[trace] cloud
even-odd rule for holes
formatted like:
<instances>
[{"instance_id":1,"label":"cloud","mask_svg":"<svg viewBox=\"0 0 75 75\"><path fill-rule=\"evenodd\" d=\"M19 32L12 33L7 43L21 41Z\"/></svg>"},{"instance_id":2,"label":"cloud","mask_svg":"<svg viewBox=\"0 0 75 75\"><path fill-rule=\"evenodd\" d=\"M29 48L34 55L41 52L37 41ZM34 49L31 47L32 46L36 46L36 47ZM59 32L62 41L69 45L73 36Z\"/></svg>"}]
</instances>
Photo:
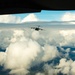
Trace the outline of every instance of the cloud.
<instances>
[{"instance_id":1,"label":"cloud","mask_svg":"<svg viewBox=\"0 0 75 75\"><path fill-rule=\"evenodd\" d=\"M11 15L0 15L0 23L20 23L21 22L21 18L19 17L18 17Z\"/></svg>"},{"instance_id":2,"label":"cloud","mask_svg":"<svg viewBox=\"0 0 75 75\"><path fill-rule=\"evenodd\" d=\"M61 75L59 74L65 75L63 74L70 75L74 75L75 73L74 69L75 69L74 65L75 67L75 61L71 60L72 59L67 60L66 58L62 58L62 60L61 58L59 64L54 66L52 62L52 64L44 64L44 68L43 66L44 72L42 73L49 75Z\"/></svg>"},{"instance_id":3,"label":"cloud","mask_svg":"<svg viewBox=\"0 0 75 75\"><path fill-rule=\"evenodd\" d=\"M32 66L32 62L36 63L37 64L40 62L41 64L41 62L50 60L56 57L57 56L59 56L56 54L59 54L56 48L52 46L48 45L46 47L45 45L43 49L40 42L42 41L37 42L39 41L36 39L42 39L45 40L45 36L44 36L45 34L42 35L43 37L38 37L42 34L39 33L41 32L31 31L26 31L18 29L12 29L14 30L10 30L10 32L7 30L2 30L1 33L1 37L5 39L7 37L9 40L4 43L4 45L2 45L2 49L4 46L6 49L6 51L4 52L6 55L6 57L4 59L6 61L2 62L3 60L2 56L3 57L5 55L1 55L1 58L2 58L0 64L1 62L2 66L3 64L5 69L9 69L11 70L9 74L14 74L19 75L19 74L23 75L29 73L29 70L28 69ZM48 50L50 51L49 53L52 54L54 55L49 55L48 53L48 56L46 56ZM29 35L25 34L29 32L30 32ZM32 35L36 35L34 36L28 36L31 35L32 34ZM5 42L4 39L1 43L4 41ZM37 55L40 54L39 56ZM44 39L42 38L44 37ZM37 59L38 58L39 58L38 60ZM37 60L37 63L36 61L36 60ZM35 34L36 33L38 34ZM55 51L52 51L53 50Z\"/></svg>"},{"instance_id":4,"label":"cloud","mask_svg":"<svg viewBox=\"0 0 75 75\"><path fill-rule=\"evenodd\" d=\"M42 57L42 61L48 61L54 59L54 58L59 56L59 53L56 47L55 46L45 45L44 50L44 56Z\"/></svg>"},{"instance_id":5,"label":"cloud","mask_svg":"<svg viewBox=\"0 0 75 75\"><path fill-rule=\"evenodd\" d=\"M32 33L32 37L35 41L36 40L40 38L40 33L37 31L33 31ZM34 38L34 36L35 36L35 37Z\"/></svg>"},{"instance_id":6,"label":"cloud","mask_svg":"<svg viewBox=\"0 0 75 75\"><path fill-rule=\"evenodd\" d=\"M38 73L35 75L46 75L43 73Z\"/></svg>"},{"instance_id":7,"label":"cloud","mask_svg":"<svg viewBox=\"0 0 75 75\"><path fill-rule=\"evenodd\" d=\"M71 65L72 69L71 67L71 74L74 75L75 73L74 69L75 69L74 65L75 67L75 60Z\"/></svg>"},{"instance_id":8,"label":"cloud","mask_svg":"<svg viewBox=\"0 0 75 75\"><path fill-rule=\"evenodd\" d=\"M60 68L61 73L69 75L68 74L74 75L75 73L73 69L74 69L73 65L74 67L74 60L73 62L70 58L70 60L66 60L65 58L62 58L60 61L59 65L56 67Z\"/></svg>"},{"instance_id":9,"label":"cloud","mask_svg":"<svg viewBox=\"0 0 75 75\"><path fill-rule=\"evenodd\" d=\"M35 16L37 15L34 15L33 13L28 15L20 22L27 22L38 21L39 19Z\"/></svg>"},{"instance_id":10,"label":"cloud","mask_svg":"<svg viewBox=\"0 0 75 75\"><path fill-rule=\"evenodd\" d=\"M6 58L6 53L4 52L0 52L0 65L1 67L4 63Z\"/></svg>"},{"instance_id":11,"label":"cloud","mask_svg":"<svg viewBox=\"0 0 75 75\"><path fill-rule=\"evenodd\" d=\"M53 30L48 29L44 31L37 31L26 28L24 29L18 28L20 29L14 29L10 28L12 29L7 30L9 29L7 29L2 30L1 28L0 35L0 46L1 50L2 48L6 50L5 52L0 52L0 65L4 67L5 70L10 69L10 70L9 74L12 75L23 75L32 74L33 72L33 75L51 75L55 74L58 75L60 72L64 74L69 74L74 75L75 73L74 71L75 61L72 60L69 54L70 52L74 53L71 50L71 48L66 48L66 49L61 46L65 46L67 47L68 45L72 47L73 45L75 48L74 44L74 40L75 36L74 37L75 31L73 30L63 30L51 29ZM42 68L42 71L39 69ZM41 66L40 67L39 66L41 63ZM32 70L34 69L35 71L35 72ZM38 69L37 70L36 72L36 69L36 68ZM40 68L38 68L37 67L38 66ZM66 41L66 45L65 43ZM58 48L59 46L59 50ZM68 57L70 58L67 58Z\"/></svg>"},{"instance_id":12,"label":"cloud","mask_svg":"<svg viewBox=\"0 0 75 75\"><path fill-rule=\"evenodd\" d=\"M61 21L74 21L75 19L75 13L66 12L61 18ZM75 22L70 22L68 23L75 24Z\"/></svg>"},{"instance_id":13,"label":"cloud","mask_svg":"<svg viewBox=\"0 0 75 75\"><path fill-rule=\"evenodd\" d=\"M56 67L52 64L48 65L50 64L44 64L43 70L44 68L44 74L49 75L57 75L59 70L58 70L53 67Z\"/></svg>"},{"instance_id":14,"label":"cloud","mask_svg":"<svg viewBox=\"0 0 75 75\"><path fill-rule=\"evenodd\" d=\"M10 75L25 75L30 71L28 71L23 68L19 68L21 69L14 69L9 72Z\"/></svg>"},{"instance_id":15,"label":"cloud","mask_svg":"<svg viewBox=\"0 0 75 75\"><path fill-rule=\"evenodd\" d=\"M74 47L75 43L74 36L75 38L75 30L60 30L59 33L62 34L62 35L64 38L63 42L60 44L63 46L70 46Z\"/></svg>"},{"instance_id":16,"label":"cloud","mask_svg":"<svg viewBox=\"0 0 75 75\"><path fill-rule=\"evenodd\" d=\"M7 48L10 43L10 41L13 35L13 31L11 29L9 33L9 30L5 29L7 30L1 30L0 33L0 48L5 49Z\"/></svg>"},{"instance_id":17,"label":"cloud","mask_svg":"<svg viewBox=\"0 0 75 75\"><path fill-rule=\"evenodd\" d=\"M75 51L71 51L74 53L75 53Z\"/></svg>"},{"instance_id":18,"label":"cloud","mask_svg":"<svg viewBox=\"0 0 75 75\"><path fill-rule=\"evenodd\" d=\"M40 51L40 45L36 42L30 39L26 41L22 40L23 41L19 40L17 42L13 43L11 43L8 47L6 51L7 54L5 64L5 69L11 69L11 72L9 73L13 73L18 74L16 73L20 74L21 73L21 75L25 75L23 74L22 73L28 73L28 70L30 66L32 61L34 61L36 57Z\"/></svg>"}]
</instances>

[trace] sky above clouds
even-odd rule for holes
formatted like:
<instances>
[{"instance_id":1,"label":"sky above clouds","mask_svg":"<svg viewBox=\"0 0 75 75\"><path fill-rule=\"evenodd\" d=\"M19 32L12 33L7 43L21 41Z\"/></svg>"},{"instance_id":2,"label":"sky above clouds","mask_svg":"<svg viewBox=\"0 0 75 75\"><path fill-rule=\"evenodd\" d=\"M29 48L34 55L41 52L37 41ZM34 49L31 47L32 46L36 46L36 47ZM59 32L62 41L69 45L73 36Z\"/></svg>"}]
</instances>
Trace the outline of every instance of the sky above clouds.
<instances>
[{"instance_id":1,"label":"sky above clouds","mask_svg":"<svg viewBox=\"0 0 75 75\"><path fill-rule=\"evenodd\" d=\"M62 21L60 20L64 21L65 19L65 21L69 20L67 21L75 19L75 11L71 10L72 11L43 11L36 13L33 14L36 15L38 19L42 21L42 20L47 21ZM26 17L26 16L30 14L31 13L28 13L24 14L18 14L16 15L15 13L15 16L20 16L21 18L22 19Z\"/></svg>"},{"instance_id":2,"label":"sky above clouds","mask_svg":"<svg viewBox=\"0 0 75 75\"><path fill-rule=\"evenodd\" d=\"M0 15L0 24L1 22L4 23L2 22L7 23L18 23L32 21L74 21L75 19L75 11L74 10L68 11L44 11L46 10L40 12L34 13L26 13L16 14L12 14L8 15L10 14L6 15Z\"/></svg>"}]
</instances>

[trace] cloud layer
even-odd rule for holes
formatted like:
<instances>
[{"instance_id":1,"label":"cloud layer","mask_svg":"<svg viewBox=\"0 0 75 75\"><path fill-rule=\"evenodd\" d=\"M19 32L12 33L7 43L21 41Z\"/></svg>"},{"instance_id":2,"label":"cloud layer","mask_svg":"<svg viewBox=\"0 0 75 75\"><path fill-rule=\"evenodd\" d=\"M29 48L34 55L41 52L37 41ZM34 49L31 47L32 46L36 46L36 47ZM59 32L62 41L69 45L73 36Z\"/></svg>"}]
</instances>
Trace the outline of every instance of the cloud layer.
<instances>
[{"instance_id":1,"label":"cloud layer","mask_svg":"<svg viewBox=\"0 0 75 75\"><path fill-rule=\"evenodd\" d=\"M69 75L69 74L73 75L75 74L74 69L75 69L74 67L75 63L74 59L75 60L71 55L75 54L74 52L75 50L70 50L72 49L71 47L75 48L75 44L74 40L75 36L74 37L75 33L74 34L75 30L54 30L56 29L52 30L47 29L44 31L37 31L27 28L23 29L16 29L2 30L1 28L0 34L1 38L0 36L0 49L1 47L0 56L0 65L4 67L4 70L11 70L7 73L9 73L9 75L28 75L26 74L31 75L29 74L38 75L52 75L57 74L55 75L65 74ZM38 68L36 70L35 67L37 67L38 64ZM1 51L5 49L5 52ZM40 71L38 70L41 69Z\"/></svg>"},{"instance_id":2,"label":"cloud layer","mask_svg":"<svg viewBox=\"0 0 75 75\"><path fill-rule=\"evenodd\" d=\"M18 17L11 15L0 15L0 23L20 23L21 22L21 18L19 17Z\"/></svg>"}]
</instances>

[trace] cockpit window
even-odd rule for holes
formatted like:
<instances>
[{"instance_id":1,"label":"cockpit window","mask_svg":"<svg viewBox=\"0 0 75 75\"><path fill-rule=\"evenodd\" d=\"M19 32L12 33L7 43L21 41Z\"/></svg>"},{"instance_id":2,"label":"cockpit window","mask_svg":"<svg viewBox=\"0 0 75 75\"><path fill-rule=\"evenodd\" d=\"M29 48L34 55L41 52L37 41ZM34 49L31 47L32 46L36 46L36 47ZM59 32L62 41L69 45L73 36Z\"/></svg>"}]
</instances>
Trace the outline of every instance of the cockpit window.
<instances>
[{"instance_id":1,"label":"cockpit window","mask_svg":"<svg viewBox=\"0 0 75 75\"><path fill-rule=\"evenodd\" d=\"M75 75L75 11L43 11L39 13L28 13L16 14L0 15L0 75Z\"/></svg>"}]
</instances>

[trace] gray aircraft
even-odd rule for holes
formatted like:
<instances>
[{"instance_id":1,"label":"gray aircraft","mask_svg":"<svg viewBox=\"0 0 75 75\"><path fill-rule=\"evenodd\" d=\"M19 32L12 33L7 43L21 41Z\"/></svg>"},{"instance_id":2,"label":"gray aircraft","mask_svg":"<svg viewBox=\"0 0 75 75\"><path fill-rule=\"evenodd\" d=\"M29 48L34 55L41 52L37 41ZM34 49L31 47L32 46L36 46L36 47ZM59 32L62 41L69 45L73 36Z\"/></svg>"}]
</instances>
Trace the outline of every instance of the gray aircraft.
<instances>
[{"instance_id":1,"label":"gray aircraft","mask_svg":"<svg viewBox=\"0 0 75 75\"><path fill-rule=\"evenodd\" d=\"M40 26L36 27L31 27L31 29L35 29L37 31L42 30L44 29L40 28Z\"/></svg>"}]
</instances>

